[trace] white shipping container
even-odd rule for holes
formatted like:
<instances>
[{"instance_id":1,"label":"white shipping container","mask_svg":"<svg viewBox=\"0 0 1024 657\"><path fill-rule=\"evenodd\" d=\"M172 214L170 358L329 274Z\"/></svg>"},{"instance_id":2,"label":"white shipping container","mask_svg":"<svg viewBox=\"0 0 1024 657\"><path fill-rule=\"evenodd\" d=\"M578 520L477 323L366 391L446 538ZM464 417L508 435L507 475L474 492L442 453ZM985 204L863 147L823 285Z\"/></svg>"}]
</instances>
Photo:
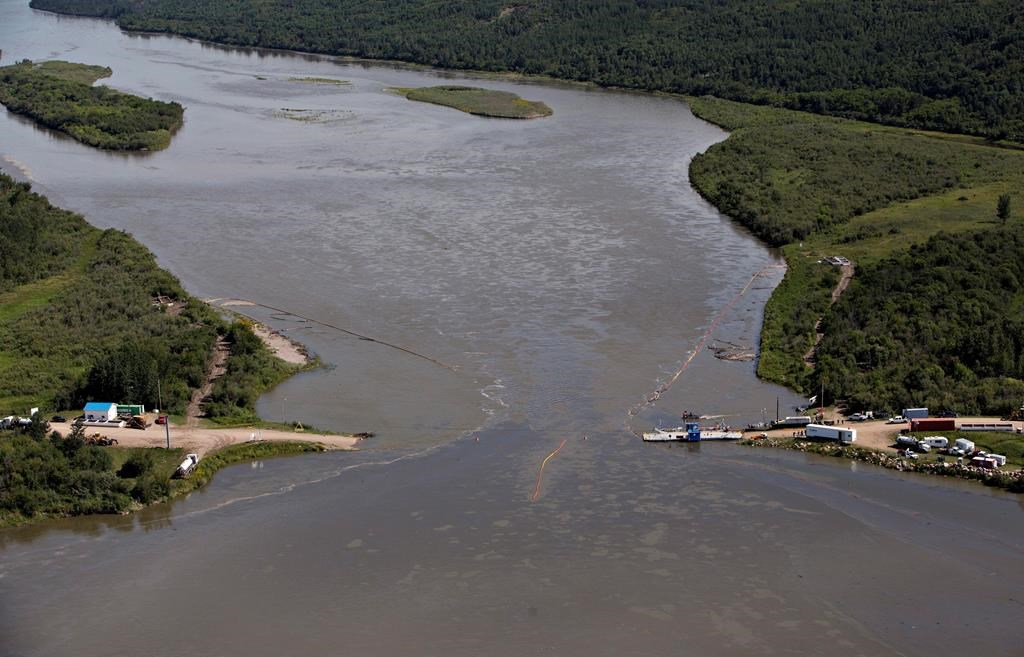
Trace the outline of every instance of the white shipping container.
<instances>
[{"instance_id":1,"label":"white shipping container","mask_svg":"<svg viewBox=\"0 0 1024 657\"><path fill-rule=\"evenodd\" d=\"M852 443L856 441L856 430L843 427L837 427L815 424L808 424L805 428L805 435L809 438L815 438L838 441L847 444Z\"/></svg>"}]
</instances>

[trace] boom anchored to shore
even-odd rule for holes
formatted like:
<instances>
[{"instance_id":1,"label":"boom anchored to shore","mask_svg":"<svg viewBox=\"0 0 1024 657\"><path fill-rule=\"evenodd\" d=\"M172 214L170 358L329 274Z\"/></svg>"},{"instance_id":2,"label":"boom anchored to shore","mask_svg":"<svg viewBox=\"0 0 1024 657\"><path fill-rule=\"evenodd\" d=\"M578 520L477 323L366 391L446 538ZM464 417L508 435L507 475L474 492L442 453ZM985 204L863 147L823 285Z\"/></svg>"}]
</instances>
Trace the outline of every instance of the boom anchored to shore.
<instances>
[{"instance_id":1,"label":"boom anchored to shore","mask_svg":"<svg viewBox=\"0 0 1024 657\"><path fill-rule=\"evenodd\" d=\"M770 270L778 268L782 265L769 265L754 273L743 289L732 298L717 314L697 344L686 359L673 375L642 401L630 408L628 412L628 417L634 417L643 409L654 404L662 394L668 391L687 369L695 357L704 347L719 324L736 302L745 295L755 280L764 275Z\"/></svg>"},{"instance_id":2,"label":"boom anchored to shore","mask_svg":"<svg viewBox=\"0 0 1024 657\"><path fill-rule=\"evenodd\" d=\"M357 338L361 340L376 343L408 354L428 361L453 372L458 372L457 366L448 364L435 358L389 342L368 336L319 320L301 315L290 311L274 307L263 303L242 299L235 299L216 298L204 300L208 304L213 305L219 303L221 308L237 304L257 306L285 315L295 317ZM238 312L232 308L232 312Z\"/></svg>"}]
</instances>

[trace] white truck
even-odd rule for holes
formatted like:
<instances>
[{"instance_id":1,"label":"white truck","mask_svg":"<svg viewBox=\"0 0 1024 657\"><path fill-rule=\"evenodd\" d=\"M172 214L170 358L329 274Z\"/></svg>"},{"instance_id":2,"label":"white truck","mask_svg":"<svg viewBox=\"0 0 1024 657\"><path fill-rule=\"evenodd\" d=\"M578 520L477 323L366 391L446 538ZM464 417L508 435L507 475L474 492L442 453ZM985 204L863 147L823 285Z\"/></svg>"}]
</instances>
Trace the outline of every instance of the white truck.
<instances>
[{"instance_id":1,"label":"white truck","mask_svg":"<svg viewBox=\"0 0 1024 657\"><path fill-rule=\"evenodd\" d=\"M856 441L856 430L848 428L830 426L818 424L808 424L805 428L805 434L807 438L816 438L816 439L837 441L845 444L849 444Z\"/></svg>"},{"instance_id":2,"label":"white truck","mask_svg":"<svg viewBox=\"0 0 1024 657\"><path fill-rule=\"evenodd\" d=\"M191 453L193 454L187 454L186 457L178 467L174 475L179 478L185 478L193 471L197 464L199 459L197 454Z\"/></svg>"}]
</instances>

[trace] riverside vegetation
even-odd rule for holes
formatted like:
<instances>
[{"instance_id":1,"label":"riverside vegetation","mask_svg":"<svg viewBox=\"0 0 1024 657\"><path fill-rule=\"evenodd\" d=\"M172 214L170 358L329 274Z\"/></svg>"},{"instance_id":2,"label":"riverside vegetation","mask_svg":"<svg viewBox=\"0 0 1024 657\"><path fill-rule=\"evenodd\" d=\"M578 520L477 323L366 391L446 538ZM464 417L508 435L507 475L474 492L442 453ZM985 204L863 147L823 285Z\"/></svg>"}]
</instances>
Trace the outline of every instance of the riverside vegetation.
<instances>
[{"instance_id":1,"label":"riverside vegetation","mask_svg":"<svg viewBox=\"0 0 1024 657\"><path fill-rule=\"evenodd\" d=\"M974 138L894 128L773 108L755 107L712 98L692 98L690 104L697 115L733 131L730 137L693 160L690 179L704 196L770 244L781 246L789 268L766 308L758 372L761 377L810 393L824 387L828 399L846 399L854 409L897 409L910 405L1004 414L1019 406L1024 390L1024 221L998 217L999 199L1020 190L1024 181L1024 152ZM857 272L845 294L831 306L831 292L839 277L835 268L820 261L828 255L842 255L857 263ZM822 316L822 336L813 369L803 359L815 344L815 322Z\"/></svg>"},{"instance_id":2,"label":"riverside vegetation","mask_svg":"<svg viewBox=\"0 0 1024 657\"><path fill-rule=\"evenodd\" d=\"M183 124L183 108L180 104L157 101L120 92L104 86L92 86L96 80L111 75L110 68L58 61L36 63L26 60L16 64L0 68L0 101L11 111L31 118L42 125L64 133L85 144L106 150L149 151L165 148L169 145L173 132Z\"/></svg>"},{"instance_id":3,"label":"riverside vegetation","mask_svg":"<svg viewBox=\"0 0 1024 657\"><path fill-rule=\"evenodd\" d=\"M80 408L84 401L98 399L132 401L176 413L184 413L192 391L204 383L214 343L221 334L230 346L227 373L216 381L207 414L219 418L253 418L257 394L289 376L296 369L275 358L244 323L228 323L208 307L187 294L173 275L158 267L152 253L124 232L92 228L81 216L50 205L45 198L32 192L30 186L0 173L0 243L11 246L0 249L0 414L19 413L33 406L62 410Z\"/></svg>"},{"instance_id":4,"label":"riverside vegetation","mask_svg":"<svg viewBox=\"0 0 1024 657\"><path fill-rule=\"evenodd\" d=\"M203 458L187 479L174 479L173 475L184 456L183 449L109 448L86 444L81 426L65 437L57 432L48 434L46 422L37 415L30 427L0 430L0 528L42 519L100 513L124 513L142 506L187 493L206 484L216 471L230 464L264 458L322 451L324 446L310 442L262 442L233 445Z\"/></svg>"},{"instance_id":5,"label":"riverside vegetation","mask_svg":"<svg viewBox=\"0 0 1024 657\"><path fill-rule=\"evenodd\" d=\"M227 322L206 305L187 295L173 276L156 265L154 255L124 232L92 228L81 216L55 207L25 184L0 173L0 277L0 416L24 412L31 406L55 409L75 409L88 399L110 399L161 406L166 412L183 413L193 390L204 384L215 340L223 335L230 347L226 373L217 379L205 413L215 422L231 425L256 419L254 404L258 395L298 369L275 358L245 322ZM323 449L314 443L261 443L235 446L207 457L186 482L170 480L182 456L181 450L111 449L86 444L80 428L67 438L48 433L45 421L37 414L29 428L0 431L0 526L42 517L119 512L191 490L208 480L218 468L240 460Z\"/></svg>"},{"instance_id":6,"label":"riverside vegetation","mask_svg":"<svg viewBox=\"0 0 1024 657\"><path fill-rule=\"evenodd\" d=\"M405 61L446 68L526 73L624 87L718 97L884 123L1024 140L1024 4L1009 0L982 2L891 0L887 2L842 2L759 0L522 0L512 3L495 0L423 0L413 3L367 3L354 0L108 0L31 0L31 7L66 13L114 18L125 29L171 33L242 46L258 46Z\"/></svg>"},{"instance_id":7,"label":"riverside vegetation","mask_svg":"<svg viewBox=\"0 0 1024 657\"><path fill-rule=\"evenodd\" d=\"M411 89L396 89L410 100L425 102L451 107L470 114L488 117L518 119L528 119L549 116L553 111L543 102L525 100L513 93L458 85L446 85Z\"/></svg>"}]
</instances>

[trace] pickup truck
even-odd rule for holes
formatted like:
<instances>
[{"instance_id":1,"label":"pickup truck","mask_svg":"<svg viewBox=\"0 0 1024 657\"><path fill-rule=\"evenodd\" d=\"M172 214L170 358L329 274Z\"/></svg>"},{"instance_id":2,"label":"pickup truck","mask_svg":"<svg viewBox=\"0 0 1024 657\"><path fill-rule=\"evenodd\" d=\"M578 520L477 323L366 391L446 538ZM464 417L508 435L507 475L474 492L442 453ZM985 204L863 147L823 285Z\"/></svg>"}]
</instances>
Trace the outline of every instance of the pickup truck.
<instances>
[{"instance_id":1,"label":"pickup truck","mask_svg":"<svg viewBox=\"0 0 1024 657\"><path fill-rule=\"evenodd\" d=\"M907 419L900 415L888 419L886 422L888 424L905 424L909 421Z\"/></svg>"}]
</instances>

